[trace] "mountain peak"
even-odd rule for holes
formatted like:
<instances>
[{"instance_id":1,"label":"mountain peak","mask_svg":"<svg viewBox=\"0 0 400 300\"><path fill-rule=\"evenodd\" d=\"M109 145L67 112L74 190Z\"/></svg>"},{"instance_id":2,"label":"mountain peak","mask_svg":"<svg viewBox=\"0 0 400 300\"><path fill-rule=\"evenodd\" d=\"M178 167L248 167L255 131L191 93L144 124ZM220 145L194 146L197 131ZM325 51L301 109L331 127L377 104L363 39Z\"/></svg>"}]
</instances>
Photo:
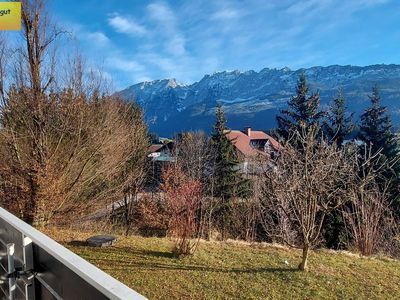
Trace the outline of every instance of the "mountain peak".
<instances>
[{"instance_id":1,"label":"mountain peak","mask_svg":"<svg viewBox=\"0 0 400 300\"><path fill-rule=\"evenodd\" d=\"M214 71L214 74L213 72L212 76L225 75L240 75L241 73L242 72L236 69L234 70L230 70L218 71Z\"/></svg>"},{"instance_id":2,"label":"mountain peak","mask_svg":"<svg viewBox=\"0 0 400 300\"><path fill-rule=\"evenodd\" d=\"M186 85L181 83L180 83L174 78L170 78L169 80L168 78L167 86L173 88L184 86Z\"/></svg>"},{"instance_id":3,"label":"mountain peak","mask_svg":"<svg viewBox=\"0 0 400 300\"><path fill-rule=\"evenodd\" d=\"M148 88L153 88L158 89L169 88L167 87L174 88L187 86L184 84L179 82L174 78L168 78L166 79L162 79L149 81L145 81L132 86L132 87L139 86L141 90Z\"/></svg>"}]
</instances>

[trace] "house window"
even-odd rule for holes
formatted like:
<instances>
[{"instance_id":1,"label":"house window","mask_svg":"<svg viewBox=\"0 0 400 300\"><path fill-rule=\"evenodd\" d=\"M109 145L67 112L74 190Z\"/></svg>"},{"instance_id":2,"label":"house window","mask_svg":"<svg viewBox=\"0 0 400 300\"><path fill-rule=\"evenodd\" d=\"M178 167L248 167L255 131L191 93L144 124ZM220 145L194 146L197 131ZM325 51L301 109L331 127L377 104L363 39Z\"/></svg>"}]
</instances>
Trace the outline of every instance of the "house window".
<instances>
[{"instance_id":1,"label":"house window","mask_svg":"<svg viewBox=\"0 0 400 300\"><path fill-rule=\"evenodd\" d=\"M267 141L264 146L264 152L268 153L271 152L271 145L269 141Z\"/></svg>"}]
</instances>

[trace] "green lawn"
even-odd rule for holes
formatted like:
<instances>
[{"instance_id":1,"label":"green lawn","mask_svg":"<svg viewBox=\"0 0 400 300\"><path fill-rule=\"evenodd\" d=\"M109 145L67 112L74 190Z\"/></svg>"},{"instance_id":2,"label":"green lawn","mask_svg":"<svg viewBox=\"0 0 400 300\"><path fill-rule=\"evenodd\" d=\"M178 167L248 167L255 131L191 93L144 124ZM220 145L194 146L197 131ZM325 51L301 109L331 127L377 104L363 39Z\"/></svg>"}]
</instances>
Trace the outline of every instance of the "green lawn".
<instances>
[{"instance_id":1,"label":"green lawn","mask_svg":"<svg viewBox=\"0 0 400 300\"><path fill-rule=\"evenodd\" d=\"M132 288L151 299L319 299L400 299L400 262L383 258L360 258L355 256L324 251L311 252L309 264L310 270L307 274L297 271L296 267L300 261L300 251L282 248L254 246L230 243L202 242L194 256L178 259L171 255L172 242L164 238L146 238L138 236L124 237L119 236L116 246L108 248L93 248L75 245L72 240L85 240L92 233L80 233L73 231L53 229L45 232L73 251Z\"/></svg>"}]
</instances>

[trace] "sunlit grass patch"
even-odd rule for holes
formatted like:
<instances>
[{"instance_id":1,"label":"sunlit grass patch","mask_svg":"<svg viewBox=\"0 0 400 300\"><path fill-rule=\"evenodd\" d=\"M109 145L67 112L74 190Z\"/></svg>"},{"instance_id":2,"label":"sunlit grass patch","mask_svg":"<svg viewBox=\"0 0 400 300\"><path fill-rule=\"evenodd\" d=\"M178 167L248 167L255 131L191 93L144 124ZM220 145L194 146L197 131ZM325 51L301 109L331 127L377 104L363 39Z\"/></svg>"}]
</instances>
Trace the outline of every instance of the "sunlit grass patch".
<instances>
[{"instance_id":1,"label":"sunlit grass patch","mask_svg":"<svg viewBox=\"0 0 400 300\"><path fill-rule=\"evenodd\" d=\"M163 238L146 238L138 236L119 237L115 246L107 248L92 248L84 246L76 246L70 241L83 240L95 233L51 229L46 232L76 253L150 299L308 299L312 298L335 299L400 299L400 261L376 257L372 259L353 256L343 253L331 253L331 251L313 251L310 256L310 271L305 274L296 270L302 253L294 249L244 244L246 243L201 242L195 255L177 259L172 253L173 242Z\"/></svg>"}]
</instances>

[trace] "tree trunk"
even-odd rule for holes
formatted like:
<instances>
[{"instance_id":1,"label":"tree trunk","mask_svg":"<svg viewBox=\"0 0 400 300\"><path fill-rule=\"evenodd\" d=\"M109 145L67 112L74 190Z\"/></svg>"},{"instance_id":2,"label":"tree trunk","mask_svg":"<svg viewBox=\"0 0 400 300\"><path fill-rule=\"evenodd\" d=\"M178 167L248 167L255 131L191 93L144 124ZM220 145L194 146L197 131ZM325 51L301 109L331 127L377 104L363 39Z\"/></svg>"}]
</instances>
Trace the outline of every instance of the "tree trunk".
<instances>
[{"instance_id":1,"label":"tree trunk","mask_svg":"<svg viewBox=\"0 0 400 300\"><path fill-rule=\"evenodd\" d=\"M309 246L308 244L305 244L303 247L302 257L302 261L299 266L299 270L303 271L307 271L308 270L307 261L308 263Z\"/></svg>"},{"instance_id":2,"label":"tree trunk","mask_svg":"<svg viewBox=\"0 0 400 300\"><path fill-rule=\"evenodd\" d=\"M36 180L36 176L32 175L37 173L33 172L35 171L31 171L28 176L29 190L29 199L25 204L23 220L27 223L31 225L35 222L35 217L37 209L37 192L38 188Z\"/></svg>"},{"instance_id":3,"label":"tree trunk","mask_svg":"<svg viewBox=\"0 0 400 300\"><path fill-rule=\"evenodd\" d=\"M128 200L126 195L124 195L125 214L125 231L124 235L127 236L129 235L130 223L129 207L127 206L129 205Z\"/></svg>"},{"instance_id":4,"label":"tree trunk","mask_svg":"<svg viewBox=\"0 0 400 300\"><path fill-rule=\"evenodd\" d=\"M211 239L212 231L211 227L212 229L212 208L211 208L208 216L208 220L207 235L207 240L210 241Z\"/></svg>"}]
</instances>

